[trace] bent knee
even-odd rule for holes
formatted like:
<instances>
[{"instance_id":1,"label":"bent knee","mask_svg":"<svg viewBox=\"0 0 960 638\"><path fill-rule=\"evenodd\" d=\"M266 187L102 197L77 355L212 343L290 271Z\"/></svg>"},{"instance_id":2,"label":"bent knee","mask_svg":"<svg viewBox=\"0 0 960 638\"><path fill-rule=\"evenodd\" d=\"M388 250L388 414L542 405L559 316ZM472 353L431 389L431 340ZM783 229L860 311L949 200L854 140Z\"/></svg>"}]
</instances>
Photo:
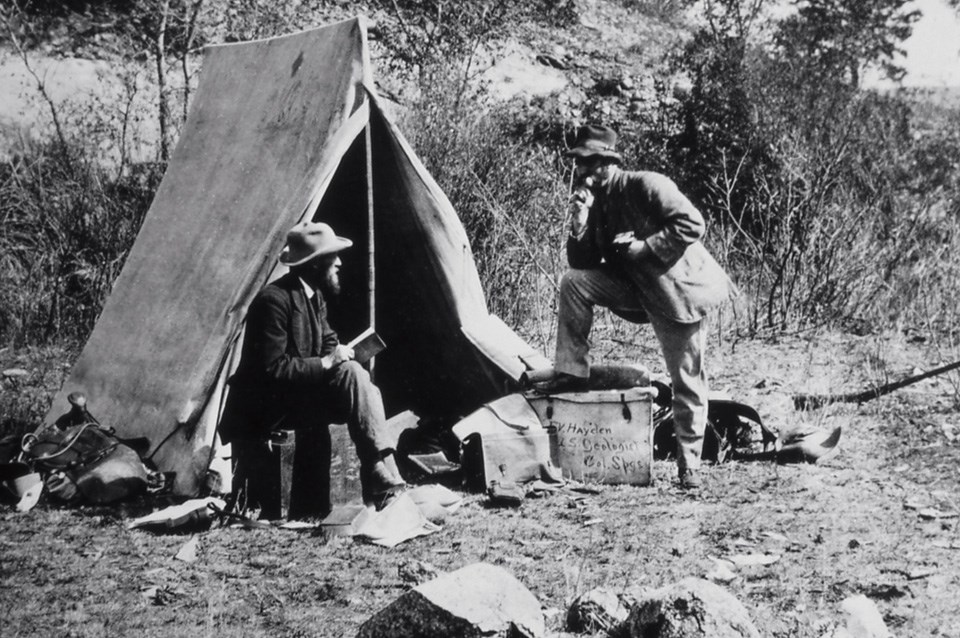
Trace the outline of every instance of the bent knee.
<instances>
[{"instance_id":1,"label":"bent knee","mask_svg":"<svg viewBox=\"0 0 960 638\"><path fill-rule=\"evenodd\" d=\"M582 287L586 279L588 271L576 269L570 269L563 274L560 281L560 292L568 294L573 291L579 291Z\"/></svg>"},{"instance_id":2,"label":"bent knee","mask_svg":"<svg viewBox=\"0 0 960 638\"><path fill-rule=\"evenodd\" d=\"M358 362L354 360L350 360L341 363L339 372L346 377L362 380L369 380L369 374L365 368Z\"/></svg>"}]
</instances>

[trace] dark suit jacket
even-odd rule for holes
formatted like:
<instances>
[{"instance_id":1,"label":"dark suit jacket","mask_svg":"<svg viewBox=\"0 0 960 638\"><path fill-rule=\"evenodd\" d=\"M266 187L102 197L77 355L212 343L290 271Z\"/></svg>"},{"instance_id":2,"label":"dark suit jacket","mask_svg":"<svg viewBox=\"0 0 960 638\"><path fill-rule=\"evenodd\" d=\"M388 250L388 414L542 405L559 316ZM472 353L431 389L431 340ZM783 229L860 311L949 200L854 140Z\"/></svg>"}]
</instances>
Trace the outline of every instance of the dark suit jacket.
<instances>
[{"instance_id":1,"label":"dark suit jacket","mask_svg":"<svg viewBox=\"0 0 960 638\"><path fill-rule=\"evenodd\" d=\"M303 406L314 399L326 373L320 358L333 352L339 342L336 333L328 326L326 305L320 292L315 292L319 307L319 315L314 311L299 279L290 273L266 286L255 298L248 311L240 361L236 374L231 378L228 398L220 428L221 438L225 441L263 438L275 429L296 429L314 424L301 422L312 412Z\"/></svg>"}]
</instances>

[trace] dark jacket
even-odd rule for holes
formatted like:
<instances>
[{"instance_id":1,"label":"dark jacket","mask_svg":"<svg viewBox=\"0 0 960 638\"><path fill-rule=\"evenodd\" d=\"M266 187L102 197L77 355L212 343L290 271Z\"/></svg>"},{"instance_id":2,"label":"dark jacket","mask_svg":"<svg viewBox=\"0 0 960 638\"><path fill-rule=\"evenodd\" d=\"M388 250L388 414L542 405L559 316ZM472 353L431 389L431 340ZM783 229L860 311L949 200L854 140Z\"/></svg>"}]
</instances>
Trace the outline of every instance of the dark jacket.
<instances>
[{"instance_id":1,"label":"dark jacket","mask_svg":"<svg viewBox=\"0 0 960 638\"><path fill-rule=\"evenodd\" d=\"M705 228L703 217L670 179L663 175L651 172L617 171L606 184L594 189L595 199L588 216L585 232L579 237L570 237L566 246L570 267L577 269L595 268L605 262L624 274L637 285L645 310L685 324L701 319L711 308L735 294L736 289L726 274L701 243ZM636 238L646 240L654 256L639 263L627 259L613 247L613 239L622 232L633 232Z\"/></svg>"},{"instance_id":2,"label":"dark jacket","mask_svg":"<svg viewBox=\"0 0 960 638\"><path fill-rule=\"evenodd\" d=\"M315 293L319 308L319 314L313 309L299 278L292 274L287 274L266 286L256 297L249 308L238 369L229 382L230 388L219 433L224 441L261 438L274 429L297 429L311 424L299 422L305 413L301 406L313 398L325 374L321 358L333 352L339 342L337 335L328 325L326 305L320 292Z\"/></svg>"}]
</instances>

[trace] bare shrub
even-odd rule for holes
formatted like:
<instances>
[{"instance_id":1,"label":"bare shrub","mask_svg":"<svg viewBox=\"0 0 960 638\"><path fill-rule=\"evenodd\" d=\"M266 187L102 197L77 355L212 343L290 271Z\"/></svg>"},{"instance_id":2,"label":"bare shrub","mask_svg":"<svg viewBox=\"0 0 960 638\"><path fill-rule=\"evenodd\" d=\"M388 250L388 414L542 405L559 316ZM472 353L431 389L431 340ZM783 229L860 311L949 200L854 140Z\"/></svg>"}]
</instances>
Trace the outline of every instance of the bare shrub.
<instances>
[{"instance_id":1,"label":"bare shrub","mask_svg":"<svg viewBox=\"0 0 960 638\"><path fill-rule=\"evenodd\" d=\"M73 358L73 353L59 345L39 348L29 348L18 351L15 356L6 349L0 349L0 367L4 368L17 367L26 370L26 376L0 377L0 439L9 436L18 438L28 431L34 430L43 418L50 406L51 398L62 383L67 370L63 362Z\"/></svg>"},{"instance_id":2,"label":"bare shrub","mask_svg":"<svg viewBox=\"0 0 960 638\"><path fill-rule=\"evenodd\" d=\"M0 339L10 344L44 343L84 338L91 329L141 223L163 168L149 163L129 166L119 176L88 160L87 149L72 145L65 148L58 141L26 144L0 166Z\"/></svg>"},{"instance_id":3,"label":"bare shrub","mask_svg":"<svg viewBox=\"0 0 960 638\"><path fill-rule=\"evenodd\" d=\"M461 85L457 74L443 75L434 73L434 84L424 87L419 101L405 118L414 146L457 210L468 234L491 311L512 325L524 326L533 323L545 340L553 330L553 311L556 288L563 266L560 260L564 234L564 186L561 181L557 157L552 151L531 143L518 131L513 115L489 110L483 102L482 94L463 94L456 91Z\"/></svg>"}]
</instances>

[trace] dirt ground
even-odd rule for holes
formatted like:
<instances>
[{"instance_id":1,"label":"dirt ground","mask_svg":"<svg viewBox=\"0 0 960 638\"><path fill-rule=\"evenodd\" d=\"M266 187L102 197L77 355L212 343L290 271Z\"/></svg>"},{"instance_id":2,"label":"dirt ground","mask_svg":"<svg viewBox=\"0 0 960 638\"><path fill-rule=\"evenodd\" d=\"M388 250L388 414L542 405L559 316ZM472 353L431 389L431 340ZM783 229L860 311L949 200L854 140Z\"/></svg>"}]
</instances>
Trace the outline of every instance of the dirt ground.
<instances>
[{"instance_id":1,"label":"dirt ground","mask_svg":"<svg viewBox=\"0 0 960 638\"><path fill-rule=\"evenodd\" d=\"M793 411L789 395L798 391L854 391L941 364L933 339L808 334L775 340L711 343L714 388L757 407L767 423L781 430L797 427L843 428L840 453L820 464L782 466L766 463L728 463L707 468L699 498L678 491L673 464L658 460L651 487L604 487L599 494L575 498L570 493L529 500L518 510L490 509L480 495L471 495L440 532L388 549L310 532L217 528L198 534L199 558L192 564L174 558L190 534L159 535L126 529L124 511L116 508L63 509L45 505L24 515L5 508L0 515L0 636L354 636L360 624L411 586L397 567L421 560L444 572L481 560L505 567L530 589L542 603L551 636L563 632L566 609L574 596L601 585L617 590L669 584L688 576L707 576L722 557L760 553L779 558L770 565L739 568L725 587L745 605L763 636L820 638L829 624L839 619L838 602L859 592L874 600L895 636L960 636L960 537L958 491L960 479L960 394L956 375L929 380L861 405L836 405L806 414ZM624 352L640 360L651 353L630 342L650 339L643 331L628 340L599 332L598 353Z\"/></svg>"}]
</instances>

